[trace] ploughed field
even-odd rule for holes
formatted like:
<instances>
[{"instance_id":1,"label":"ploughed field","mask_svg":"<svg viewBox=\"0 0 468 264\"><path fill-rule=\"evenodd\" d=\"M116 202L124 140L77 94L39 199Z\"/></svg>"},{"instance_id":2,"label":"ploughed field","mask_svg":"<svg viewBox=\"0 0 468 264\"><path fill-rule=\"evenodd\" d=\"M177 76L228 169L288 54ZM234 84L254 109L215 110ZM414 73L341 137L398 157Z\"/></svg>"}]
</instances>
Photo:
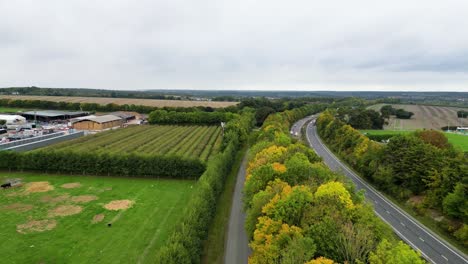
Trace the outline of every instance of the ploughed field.
<instances>
[{"instance_id":1,"label":"ploughed field","mask_svg":"<svg viewBox=\"0 0 468 264\"><path fill-rule=\"evenodd\" d=\"M409 119L398 119L393 116L390 119L388 125L383 126L385 130L403 130L430 129L439 130L443 127L448 126L468 126L468 118L457 118L457 111L462 110L466 110L466 108L447 107L437 106L415 105L393 104L377 104L367 108L377 111L380 111L381 107L385 105L391 105L397 109L401 108L407 111L413 112L415 114Z\"/></svg>"},{"instance_id":2,"label":"ploughed field","mask_svg":"<svg viewBox=\"0 0 468 264\"><path fill-rule=\"evenodd\" d=\"M0 177L2 184L6 178L22 178L23 186L0 190L0 220L2 224L0 231L0 253L2 257L1 263L154 263L154 254L166 241L173 227L180 219L184 206L188 201L196 181L180 180L131 179L125 178L78 176L67 176L25 173L7 173L1 172Z\"/></svg>"},{"instance_id":3,"label":"ploughed field","mask_svg":"<svg viewBox=\"0 0 468 264\"><path fill-rule=\"evenodd\" d=\"M122 129L108 131L49 146L49 147L40 149L63 150L81 152L116 153L131 153L143 155L170 155L196 159L203 161L207 161L210 157L218 152L222 141L221 130L220 126L175 126L171 125L163 126L157 126L132 126Z\"/></svg>"}]
</instances>

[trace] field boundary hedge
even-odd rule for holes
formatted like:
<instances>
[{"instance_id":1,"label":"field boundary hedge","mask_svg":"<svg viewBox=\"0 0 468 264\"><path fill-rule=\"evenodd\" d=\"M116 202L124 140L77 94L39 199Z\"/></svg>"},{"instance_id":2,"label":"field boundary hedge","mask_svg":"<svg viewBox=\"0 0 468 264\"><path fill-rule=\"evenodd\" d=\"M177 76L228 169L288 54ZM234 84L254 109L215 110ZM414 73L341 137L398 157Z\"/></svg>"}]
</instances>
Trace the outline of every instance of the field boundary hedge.
<instances>
[{"instance_id":1,"label":"field boundary hedge","mask_svg":"<svg viewBox=\"0 0 468 264\"><path fill-rule=\"evenodd\" d=\"M200 160L183 158L175 156L151 155L96 153L90 152L80 153L69 151L40 151L19 153L10 151L0 151L0 169L12 171L34 171L75 174L90 175L140 177L145 177L154 178L159 177L183 179L196 179L205 171L206 167Z\"/></svg>"},{"instance_id":2,"label":"field boundary hedge","mask_svg":"<svg viewBox=\"0 0 468 264\"><path fill-rule=\"evenodd\" d=\"M192 197L184 210L184 216L175 228L168 241L156 254L156 263L172 264L199 263L203 249L203 242L207 238L209 227L215 215L218 199L224 187L225 180L232 168L236 156L246 142L248 135L253 127L255 121L254 112L247 107L238 117L228 122L226 125L222 151L211 158L207 164L207 169L199 179Z\"/></svg>"}]
</instances>

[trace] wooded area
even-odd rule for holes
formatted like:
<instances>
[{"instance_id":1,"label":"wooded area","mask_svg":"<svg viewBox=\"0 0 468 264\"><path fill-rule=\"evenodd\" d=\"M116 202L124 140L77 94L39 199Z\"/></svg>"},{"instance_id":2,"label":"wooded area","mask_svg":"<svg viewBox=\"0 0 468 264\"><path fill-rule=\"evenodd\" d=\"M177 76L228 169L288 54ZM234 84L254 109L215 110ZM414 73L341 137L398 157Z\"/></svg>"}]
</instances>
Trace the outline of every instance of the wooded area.
<instances>
[{"instance_id":1,"label":"wooded area","mask_svg":"<svg viewBox=\"0 0 468 264\"><path fill-rule=\"evenodd\" d=\"M324 165L314 151L301 143L293 141L288 134L290 126L297 120L305 116L320 111L320 107L308 107L270 115L265 121L254 145L250 148L248 174L244 189L244 205L247 213L246 226L253 252L249 259L249 263L333 263L337 262L360 263L380 263L386 259L392 259L397 263L425 263L408 245L396 240L389 227L374 215L371 205L365 203L362 193L355 193L354 185L344 180L343 176L332 172Z\"/></svg>"},{"instance_id":2,"label":"wooded area","mask_svg":"<svg viewBox=\"0 0 468 264\"><path fill-rule=\"evenodd\" d=\"M335 112L327 111L321 114L317 122L318 131L325 142L347 162L380 189L401 201L405 201L411 197L418 196L423 197L423 202L416 205L416 210L423 214L427 211L433 209L443 213L444 218L437 223L467 247L468 243L468 161L462 152L455 149L441 132L430 130L424 130L406 134L393 136L388 144L383 145L370 140L359 132L335 117Z\"/></svg>"}]
</instances>

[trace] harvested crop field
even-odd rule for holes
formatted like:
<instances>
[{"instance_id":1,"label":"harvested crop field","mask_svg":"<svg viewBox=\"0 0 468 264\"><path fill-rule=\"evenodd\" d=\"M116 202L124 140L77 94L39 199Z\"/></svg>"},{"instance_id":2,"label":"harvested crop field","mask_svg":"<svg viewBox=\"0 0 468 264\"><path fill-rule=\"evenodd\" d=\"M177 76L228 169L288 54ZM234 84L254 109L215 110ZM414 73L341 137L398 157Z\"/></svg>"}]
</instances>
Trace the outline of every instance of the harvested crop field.
<instances>
[{"instance_id":1,"label":"harvested crop field","mask_svg":"<svg viewBox=\"0 0 468 264\"><path fill-rule=\"evenodd\" d=\"M391 104L394 108L399 109L401 108L407 111L413 112L414 114L411 119L398 119L393 116L390 119L388 125L384 126L384 129L389 130L402 130L431 129L439 130L443 127L448 126L468 126L468 118L457 118L457 111L462 110L467 108L446 107L438 106L414 105L409 105ZM368 107L379 112L382 106L388 104L378 104Z\"/></svg>"},{"instance_id":2,"label":"harvested crop field","mask_svg":"<svg viewBox=\"0 0 468 264\"><path fill-rule=\"evenodd\" d=\"M147 106L156 107L195 107L199 106L217 108L222 108L230 106L237 105L237 102L223 102L201 101L166 100L146 99L116 98L90 97L45 96L24 96L0 95L0 99L31 100L37 100L57 102L82 103L95 103L103 105L109 104L111 103L119 105L125 105L123 104L132 105L130 104Z\"/></svg>"},{"instance_id":3,"label":"harvested crop field","mask_svg":"<svg viewBox=\"0 0 468 264\"><path fill-rule=\"evenodd\" d=\"M221 127L217 126L133 126L122 129L108 131L49 146L44 149L57 150L61 150L81 152L88 152L93 151L101 153L132 153L146 155L171 155L197 159L205 161L218 152L222 140ZM64 188L74 188L79 186L72 183L60 186Z\"/></svg>"},{"instance_id":4,"label":"harvested crop field","mask_svg":"<svg viewBox=\"0 0 468 264\"><path fill-rule=\"evenodd\" d=\"M11 178L21 178L25 184L0 191L0 220L2 224L0 231L0 252L2 256L2 263L113 263L117 260L121 263L154 263L154 252L163 245L171 230L181 216L184 207L191 195L195 181L179 180L166 180L80 176L70 176L24 173L12 173L0 172L0 181ZM26 192L28 186L48 186L46 192ZM79 188L64 189L60 186L70 183L79 183ZM21 195L9 195L12 193L20 193ZM13 252L21 252L21 254L10 254Z\"/></svg>"}]
</instances>

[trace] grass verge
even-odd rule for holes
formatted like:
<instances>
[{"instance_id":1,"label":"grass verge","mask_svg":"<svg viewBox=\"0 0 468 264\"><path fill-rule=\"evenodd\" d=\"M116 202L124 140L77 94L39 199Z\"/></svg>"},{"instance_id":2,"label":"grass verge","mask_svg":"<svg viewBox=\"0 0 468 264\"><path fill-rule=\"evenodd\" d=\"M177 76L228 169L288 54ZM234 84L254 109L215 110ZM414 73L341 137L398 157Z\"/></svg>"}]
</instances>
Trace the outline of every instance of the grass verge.
<instances>
[{"instance_id":1,"label":"grass verge","mask_svg":"<svg viewBox=\"0 0 468 264\"><path fill-rule=\"evenodd\" d=\"M19 108L1 107L0 107L0 113L12 113L22 111L26 110L25 109Z\"/></svg>"},{"instance_id":2,"label":"grass verge","mask_svg":"<svg viewBox=\"0 0 468 264\"><path fill-rule=\"evenodd\" d=\"M217 205L216 214L208 232L208 237L204 244L204 249L202 255L202 263L207 264L220 264L224 262L224 255L226 240L228 226L234 190L235 188L238 171L242 162L244 155L246 155L247 145L237 155L231 173L227 176L223 192L222 192Z\"/></svg>"}]
</instances>

